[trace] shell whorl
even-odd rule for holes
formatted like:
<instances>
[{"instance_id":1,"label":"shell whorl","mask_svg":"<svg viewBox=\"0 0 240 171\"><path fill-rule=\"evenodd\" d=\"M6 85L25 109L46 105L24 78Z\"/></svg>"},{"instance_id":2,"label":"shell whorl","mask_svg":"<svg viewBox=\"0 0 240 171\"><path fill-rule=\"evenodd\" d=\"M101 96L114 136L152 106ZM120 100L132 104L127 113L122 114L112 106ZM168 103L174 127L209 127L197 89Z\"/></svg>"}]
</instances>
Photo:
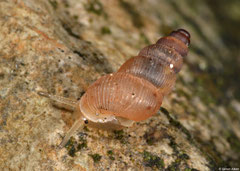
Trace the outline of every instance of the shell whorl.
<instances>
[{"instance_id":1,"label":"shell whorl","mask_svg":"<svg viewBox=\"0 0 240 171\"><path fill-rule=\"evenodd\" d=\"M80 106L83 114L88 113L87 118L93 121L98 122L105 122L116 119L112 117L120 117L125 118L136 121L144 120L154 114L160 108L162 100L162 96L158 91L156 87L148 81L140 78L128 73L121 72L117 72L117 73L106 75L97 80L94 84L89 87L89 91L87 91L81 99Z\"/></svg>"},{"instance_id":2,"label":"shell whorl","mask_svg":"<svg viewBox=\"0 0 240 171\"><path fill-rule=\"evenodd\" d=\"M163 97L171 91L176 79L176 75L181 69L183 61L183 57L187 55L188 51L188 46L190 42L190 34L186 31L182 29L178 29L180 30L174 31L167 36L159 39L155 44L143 48L136 57L131 58L124 63L116 73L103 76L90 86L87 91L81 99L79 104L81 111L86 118L94 122L101 122L101 123L118 120L118 118L123 118L135 121L139 121L144 120L153 115L158 111L161 105Z\"/></svg>"},{"instance_id":3,"label":"shell whorl","mask_svg":"<svg viewBox=\"0 0 240 171\"><path fill-rule=\"evenodd\" d=\"M188 51L188 46L190 42L190 35L186 30L180 29L172 32L169 36L167 36L159 39L156 44L150 45L144 48L139 52L138 56L131 58L122 65L118 71L119 72L127 72L147 80L153 84L159 89L160 89L163 95L165 95L169 93L174 85L176 79L176 75L181 69L183 62L183 57L187 55Z\"/></svg>"}]
</instances>

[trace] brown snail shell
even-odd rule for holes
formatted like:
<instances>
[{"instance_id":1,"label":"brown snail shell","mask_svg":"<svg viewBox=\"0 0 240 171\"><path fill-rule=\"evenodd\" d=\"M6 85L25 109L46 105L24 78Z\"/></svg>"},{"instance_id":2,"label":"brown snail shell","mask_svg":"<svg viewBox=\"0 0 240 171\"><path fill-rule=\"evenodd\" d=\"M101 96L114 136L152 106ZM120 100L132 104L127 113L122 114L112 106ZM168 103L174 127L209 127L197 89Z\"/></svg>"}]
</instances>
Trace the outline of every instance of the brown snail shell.
<instances>
[{"instance_id":1,"label":"brown snail shell","mask_svg":"<svg viewBox=\"0 0 240 171\"><path fill-rule=\"evenodd\" d=\"M139 121L147 119L156 113L160 107L164 96L171 91L176 79L176 75L181 69L183 62L183 58L188 54L188 46L190 43L190 35L186 30L178 29L177 31L173 31L170 35L159 39L156 44L151 45L144 48L139 52L138 56L131 58L124 63L116 73L106 75L100 78L89 87L79 102L72 102L56 96L48 95L45 93L40 92L39 94L49 97L53 100L61 103L66 106L72 106L75 110L76 121L60 145L64 146L75 130L79 128L82 123L81 121L87 121L91 124L101 124L106 125L110 123L115 128L118 126L131 126L134 121Z\"/></svg>"},{"instance_id":2,"label":"brown snail shell","mask_svg":"<svg viewBox=\"0 0 240 171\"><path fill-rule=\"evenodd\" d=\"M84 116L91 121L96 122L110 122L113 120L118 120L119 117L135 121L139 121L147 119L158 111L161 105L163 97L171 91L176 79L176 75L181 69L183 61L183 56L186 56L188 51L188 46L190 42L190 34L186 31L180 28L179 30L172 32L169 36L159 39L156 44L148 46L142 49L138 55L138 56L131 58L124 63L116 73L103 76L90 86L81 99L79 105L81 111ZM122 122L118 124L125 125Z\"/></svg>"}]
</instances>

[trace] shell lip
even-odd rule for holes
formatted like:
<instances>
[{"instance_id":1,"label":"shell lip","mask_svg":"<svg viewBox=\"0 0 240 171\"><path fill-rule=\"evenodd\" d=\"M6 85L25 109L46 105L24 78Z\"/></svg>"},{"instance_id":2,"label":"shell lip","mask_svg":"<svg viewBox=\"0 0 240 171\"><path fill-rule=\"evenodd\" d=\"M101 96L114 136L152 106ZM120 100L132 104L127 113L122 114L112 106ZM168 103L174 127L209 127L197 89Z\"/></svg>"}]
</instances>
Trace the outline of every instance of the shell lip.
<instances>
[{"instance_id":1,"label":"shell lip","mask_svg":"<svg viewBox=\"0 0 240 171\"><path fill-rule=\"evenodd\" d=\"M81 112L83 116L83 119L84 121L87 120L94 123L99 124L111 124L116 126L117 125L121 126L128 127L132 126L135 121L126 119L127 118L123 118L112 115L107 117L108 118L103 119L99 119L98 117L98 119L91 117L83 112L82 110Z\"/></svg>"},{"instance_id":2,"label":"shell lip","mask_svg":"<svg viewBox=\"0 0 240 171\"><path fill-rule=\"evenodd\" d=\"M87 114L89 113L85 111L82 104L81 103L81 99L79 105L81 113L83 117L83 120L87 120L94 123L101 124L108 124L119 125L127 127L133 126L131 125L135 122L133 121L128 119L113 115L108 115L102 116L100 116L105 114L98 113L100 114L95 113L97 114Z\"/></svg>"},{"instance_id":3,"label":"shell lip","mask_svg":"<svg viewBox=\"0 0 240 171\"><path fill-rule=\"evenodd\" d=\"M84 110L80 102L80 109L83 116L83 118L85 118L90 121L92 122L99 123L104 123L111 122L117 124L118 124L118 121L114 115L101 116L102 115L101 113L89 114Z\"/></svg>"}]
</instances>

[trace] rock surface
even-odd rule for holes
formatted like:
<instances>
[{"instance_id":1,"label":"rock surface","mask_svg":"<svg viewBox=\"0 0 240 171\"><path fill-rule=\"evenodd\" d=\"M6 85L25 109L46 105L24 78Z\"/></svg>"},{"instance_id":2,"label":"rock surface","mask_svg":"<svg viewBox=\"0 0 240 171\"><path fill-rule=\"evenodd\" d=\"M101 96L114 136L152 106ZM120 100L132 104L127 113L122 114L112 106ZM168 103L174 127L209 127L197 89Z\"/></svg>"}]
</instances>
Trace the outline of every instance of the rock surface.
<instances>
[{"instance_id":1,"label":"rock surface","mask_svg":"<svg viewBox=\"0 0 240 171\"><path fill-rule=\"evenodd\" d=\"M25 0L1 0L0 6L0 170L153 170L213 170L219 167L239 167L240 159L240 91L238 86L240 82L239 73L240 55L239 57L240 33L237 23L240 16L239 9L239 1L216 2L208 0L200 1L135 0L131 1L121 0L117 1L83 0L41 0L37 1ZM110 131L98 130L86 127L71 138L66 148L62 149L56 148L73 122L70 112L54 107L48 99L39 96L35 91L40 90L78 100L86 90L89 85L102 75L116 71L122 63L132 56L136 55L140 49L179 27L187 29L192 35L190 52L180 73L174 91L165 98L161 109L157 115L145 121L138 123L133 127L117 131Z\"/></svg>"}]
</instances>

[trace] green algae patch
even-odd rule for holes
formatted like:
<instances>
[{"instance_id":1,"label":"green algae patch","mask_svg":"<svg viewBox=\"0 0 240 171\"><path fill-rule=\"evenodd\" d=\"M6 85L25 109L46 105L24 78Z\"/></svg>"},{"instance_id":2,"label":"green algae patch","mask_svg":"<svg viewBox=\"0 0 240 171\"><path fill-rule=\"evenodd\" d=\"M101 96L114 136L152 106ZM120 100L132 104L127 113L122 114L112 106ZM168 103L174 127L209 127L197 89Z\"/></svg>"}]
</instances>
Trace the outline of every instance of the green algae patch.
<instances>
[{"instance_id":1,"label":"green algae patch","mask_svg":"<svg viewBox=\"0 0 240 171\"><path fill-rule=\"evenodd\" d=\"M105 13L104 12L103 5L97 0L91 0L85 5L85 9L89 12L93 13L97 15L101 15Z\"/></svg>"},{"instance_id":2,"label":"green algae patch","mask_svg":"<svg viewBox=\"0 0 240 171\"><path fill-rule=\"evenodd\" d=\"M68 142L67 142L65 146L67 148L65 149L70 149L72 145L73 146L76 142L75 138L71 137Z\"/></svg>"},{"instance_id":3,"label":"green algae patch","mask_svg":"<svg viewBox=\"0 0 240 171\"><path fill-rule=\"evenodd\" d=\"M124 131L122 130L115 130L113 131L114 135L114 138L120 140L122 140L124 136Z\"/></svg>"},{"instance_id":4,"label":"green algae patch","mask_svg":"<svg viewBox=\"0 0 240 171\"><path fill-rule=\"evenodd\" d=\"M110 160L115 160L114 154L112 150L108 150L107 153L108 156Z\"/></svg>"},{"instance_id":5,"label":"green algae patch","mask_svg":"<svg viewBox=\"0 0 240 171\"><path fill-rule=\"evenodd\" d=\"M83 149L83 148L87 148L87 140L85 138L81 137L80 137L79 141L81 142L79 144L78 141L74 138L72 136L65 146L66 150L67 148L68 154L69 156L74 157L76 152L77 152Z\"/></svg>"},{"instance_id":6,"label":"green algae patch","mask_svg":"<svg viewBox=\"0 0 240 171\"><path fill-rule=\"evenodd\" d=\"M65 146L66 150L67 148L68 154L69 156L74 157L77 150L76 149L74 145L76 144L76 142L75 138L71 137Z\"/></svg>"},{"instance_id":7,"label":"green algae patch","mask_svg":"<svg viewBox=\"0 0 240 171\"><path fill-rule=\"evenodd\" d=\"M159 157L149 152L145 151L143 153L143 162L145 166L153 168L157 167L155 168L159 169L163 169L164 167L164 161Z\"/></svg>"},{"instance_id":8,"label":"green algae patch","mask_svg":"<svg viewBox=\"0 0 240 171\"><path fill-rule=\"evenodd\" d=\"M83 138L80 138L80 142L82 142L77 145L77 149L78 151L84 148L87 148L87 140Z\"/></svg>"},{"instance_id":9,"label":"green algae patch","mask_svg":"<svg viewBox=\"0 0 240 171\"><path fill-rule=\"evenodd\" d=\"M184 171L199 171L199 170L192 168L185 168Z\"/></svg>"},{"instance_id":10,"label":"green algae patch","mask_svg":"<svg viewBox=\"0 0 240 171\"><path fill-rule=\"evenodd\" d=\"M113 131L114 135L114 139L115 139L119 140L122 144L126 144L127 142L126 136L123 130L115 130Z\"/></svg>"},{"instance_id":11,"label":"green algae patch","mask_svg":"<svg viewBox=\"0 0 240 171\"><path fill-rule=\"evenodd\" d=\"M104 25L101 29L101 33L104 35L105 34L111 34L111 31L109 27L105 26Z\"/></svg>"},{"instance_id":12,"label":"green algae patch","mask_svg":"<svg viewBox=\"0 0 240 171\"><path fill-rule=\"evenodd\" d=\"M160 110L162 113L166 115L169 120L170 124L182 131L187 137L188 140L192 143L193 143L193 139L189 131L183 126L182 125L180 122L172 118L167 110L168 109L166 109L162 107L161 106Z\"/></svg>"},{"instance_id":13,"label":"green algae patch","mask_svg":"<svg viewBox=\"0 0 240 171\"><path fill-rule=\"evenodd\" d=\"M54 10L56 10L58 6L58 2L54 0L48 0L49 4L50 3Z\"/></svg>"},{"instance_id":14,"label":"green algae patch","mask_svg":"<svg viewBox=\"0 0 240 171\"><path fill-rule=\"evenodd\" d=\"M102 157L102 156L96 153L94 154L89 154L89 156L93 159L94 163L96 163L100 161Z\"/></svg>"}]
</instances>

